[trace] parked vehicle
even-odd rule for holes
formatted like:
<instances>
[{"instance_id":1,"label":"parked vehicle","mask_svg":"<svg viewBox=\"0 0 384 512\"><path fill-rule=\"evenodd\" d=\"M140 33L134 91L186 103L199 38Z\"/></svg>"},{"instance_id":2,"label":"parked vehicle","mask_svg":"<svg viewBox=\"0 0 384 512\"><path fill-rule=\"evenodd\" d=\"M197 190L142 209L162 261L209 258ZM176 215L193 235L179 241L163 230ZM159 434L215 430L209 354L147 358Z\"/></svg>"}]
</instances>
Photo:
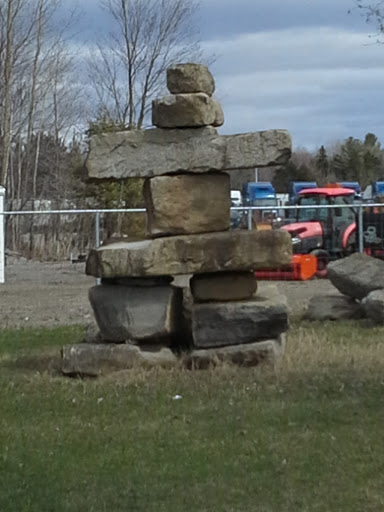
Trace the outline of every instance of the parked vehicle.
<instances>
[{"instance_id":1,"label":"parked vehicle","mask_svg":"<svg viewBox=\"0 0 384 512\"><path fill-rule=\"evenodd\" d=\"M317 183L315 182L294 181L289 183L289 191L288 195L289 201L289 205L296 205L298 201L300 192L305 189L310 189L317 188Z\"/></svg>"},{"instance_id":2,"label":"parked vehicle","mask_svg":"<svg viewBox=\"0 0 384 512\"><path fill-rule=\"evenodd\" d=\"M349 188L355 190L355 195L354 200L358 202L362 202L362 191L361 187L359 183L355 181L347 181L345 182L337 182L337 186L338 185L344 188Z\"/></svg>"},{"instance_id":3,"label":"parked vehicle","mask_svg":"<svg viewBox=\"0 0 384 512\"><path fill-rule=\"evenodd\" d=\"M273 185L269 182L246 182L243 187L243 205L264 207L259 210L255 210L252 215L253 219L253 224L259 229L271 229L273 225L280 221L278 214L278 210L279 202Z\"/></svg>"},{"instance_id":4,"label":"parked vehicle","mask_svg":"<svg viewBox=\"0 0 384 512\"><path fill-rule=\"evenodd\" d=\"M321 188L303 189L299 194L297 205L307 207L306 209L297 209L295 222L286 225L281 228L290 233L292 240L294 257L291 266L275 272L263 272L255 274L260 278L265 277L279 279L283 278L300 279L308 279L316 275L323 277L326 273L326 267L329 261L342 257L355 251L356 247L356 210L354 206L354 199L355 193L354 189L344 188L333 185ZM331 209L332 205L340 207Z\"/></svg>"},{"instance_id":5,"label":"parked vehicle","mask_svg":"<svg viewBox=\"0 0 384 512\"><path fill-rule=\"evenodd\" d=\"M380 199L384 198L384 181L374 181L376 182L372 182L371 189L371 197L373 202L374 202Z\"/></svg>"},{"instance_id":6,"label":"parked vehicle","mask_svg":"<svg viewBox=\"0 0 384 512\"><path fill-rule=\"evenodd\" d=\"M242 195L240 190L232 190L230 191L231 197L231 206L238 207L242 206Z\"/></svg>"}]
</instances>

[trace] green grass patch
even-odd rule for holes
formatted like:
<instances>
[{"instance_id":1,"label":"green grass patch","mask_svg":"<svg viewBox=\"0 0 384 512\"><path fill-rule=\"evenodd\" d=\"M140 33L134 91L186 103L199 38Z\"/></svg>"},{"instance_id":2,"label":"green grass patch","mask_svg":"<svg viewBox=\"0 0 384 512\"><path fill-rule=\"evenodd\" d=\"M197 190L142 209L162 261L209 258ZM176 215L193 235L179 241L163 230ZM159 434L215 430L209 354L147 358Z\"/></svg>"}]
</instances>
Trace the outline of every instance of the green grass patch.
<instances>
[{"instance_id":1,"label":"green grass patch","mask_svg":"<svg viewBox=\"0 0 384 512\"><path fill-rule=\"evenodd\" d=\"M0 329L0 356L18 354L22 352L29 352L48 347L57 347L69 343L76 343L81 341L84 337L84 327L78 326L72 326L70 327L58 327L50 329L29 329L25 328L19 329Z\"/></svg>"},{"instance_id":2,"label":"green grass patch","mask_svg":"<svg viewBox=\"0 0 384 512\"><path fill-rule=\"evenodd\" d=\"M57 349L60 344L78 341L82 334L80 327L46 331L0 332L0 511L68 511L245 512L252 511L269 512L326 511L355 512L384 510L384 437L382 431L384 416L384 391L382 365L384 358L384 328L372 328L366 323L352 323L294 324L289 335L286 355L277 368L241 369L226 366L212 371L161 370L123 372L97 380L64 379L56 371L28 370L15 366L31 350L34 355Z\"/></svg>"}]
</instances>

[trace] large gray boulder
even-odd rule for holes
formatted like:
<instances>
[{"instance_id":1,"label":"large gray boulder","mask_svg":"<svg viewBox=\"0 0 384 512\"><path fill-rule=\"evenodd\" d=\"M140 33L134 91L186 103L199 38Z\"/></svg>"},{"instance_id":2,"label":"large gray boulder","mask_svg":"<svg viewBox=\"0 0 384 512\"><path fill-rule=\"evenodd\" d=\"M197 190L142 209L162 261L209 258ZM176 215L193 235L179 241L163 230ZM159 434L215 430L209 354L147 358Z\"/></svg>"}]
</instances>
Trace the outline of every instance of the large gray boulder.
<instances>
[{"instance_id":1,"label":"large gray boulder","mask_svg":"<svg viewBox=\"0 0 384 512\"><path fill-rule=\"evenodd\" d=\"M278 293L275 286L263 288L263 294L254 296L251 300L228 302L195 303L192 308L192 331L194 348L213 348L223 346L250 343L260 340L264 340L274 338L287 331L289 325L288 318L288 310L285 297Z\"/></svg>"},{"instance_id":2,"label":"large gray boulder","mask_svg":"<svg viewBox=\"0 0 384 512\"><path fill-rule=\"evenodd\" d=\"M190 285L193 298L195 302L220 301L231 301L242 300L251 298L257 289L257 283L254 272L220 272L205 274L195 274L190 281Z\"/></svg>"},{"instance_id":3,"label":"large gray boulder","mask_svg":"<svg viewBox=\"0 0 384 512\"><path fill-rule=\"evenodd\" d=\"M303 316L303 320L316 321L352 319L361 318L365 316L364 310L359 302L352 298L344 295L319 295L311 298L306 311Z\"/></svg>"},{"instance_id":4,"label":"large gray boulder","mask_svg":"<svg viewBox=\"0 0 384 512\"><path fill-rule=\"evenodd\" d=\"M170 95L156 99L152 103L152 124L160 128L194 128L212 125L215 123L217 116L217 106L215 101L209 95L202 93L195 93L193 94L182 94Z\"/></svg>"},{"instance_id":5,"label":"large gray boulder","mask_svg":"<svg viewBox=\"0 0 384 512\"><path fill-rule=\"evenodd\" d=\"M62 348L62 370L63 374L72 376L79 375L96 377L118 371L131 369L139 366L150 367L156 366L169 367L177 365L177 358L169 348L159 347L157 349L145 350L133 345L123 344L87 344L68 345Z\"/></svg>"},{"instance_id":6,"label":"large gray boulder","mask_svg":"<svg viewBox=\"0 0 384 512\"><path fill-rule=\"evenodd\" d=\"M103 340L116 343L128 341L132 343L161 341L163 343L170 343L178 328L179 316L182 306L182 290L169 286L145 287L129 287L118 285L102 284L89 289L89 299Z\"/></svg>"},{"instance_id":7,"label":"large gray boulder","mask_svg":"<svg viewBox=\"0 0 384 512\"><path fill-rule=\"evenodd\" d=\"M384 288L379 290L375 290L371 292L363 299L362 303L366 316L378 324L384 324Z\"/></svg>"},{"instance_id":8,"label":"large gray boulder","mask_svg":"<svg viewBox=\"0 0 384 512\"><path fill-rule=\"evenodd\" d=\"M201 92L211 96L215 89L215 84L214 79L208 68L205 65L192 63L184 63L172 66L167 69L167 85L168 89L172 94L187 93L197 93Z\"/></svg>"},{"instance_id":9,"label":"large gray boulder","mask_svg":"<svg viewBox=\"0 0 384 512\"><path fill-rule=\"evenodd\" d=\"M147 228L151 237L221 231L229 230L230 224L230 181L228 173L212 173L214 174L194 175L186 174L170 176L160 176L146 180L144 187L144 196L147 212Z\"/></svg>"},{"instance_id":10,"label":"large gray boulder","mask_svg":"<svg viewBox=\"0 0 384 512\"><path fill-rule=\"evenodd\" d=\"M274 130L223 136L218 135L216 129L212 127L205 128L167 129L156 128L147 130L137 130L95 135L90 138L88 158L86 164L89 178L109 179L119 179L135 177L144 178L174 173L202 173L260 167L283 164L287 162L291 154L291 138L286 130Z\"/></svg>"},{"instance_id":11,"label":"large gray boulder","mask_svg":"<svg viewBox=\"0 0 384 512\"><path fill-rule=\"evenodd\" d=\"M327 271L328 277L334 286L342 293L350 297L361 300L372 291L378 289L384 289L384 261L361 253L355 253L350 256L335 261L328 264Z\"/></svg>"},{"instance_id":12,"label":"large gray boulder","mask_svg":"<svg viewBox=\"0 0 384 512\"><path fill-rule=\"evenodd\" d=\"M235 345L210 349L194 350L184 358L184 363L188 368L199 369L206 369L210 367L219 365L223 363L228 363L244 367L250 367L255 366L263 362L275 362L281 357L284 352L285 346L285 333L274 339L239 345Z\"/></svg>"},{"instance_id":13,"label":"large gray boulder","mask_svg":"<svg viewBox=\"0 0 384 512\"><path fill-rule=\"evenodd\" d=\"M194 235L174 236L134 242L120 242L104 245L90 252L86 265L86 273L95 277L105 278L124 277L143 277L147 276L189 274L222 271L241 270L274 269L291 262L292 244L290 235L286 232L281 230L259 231L236 230L232 231Z\"/></svg>"}]
</instances>

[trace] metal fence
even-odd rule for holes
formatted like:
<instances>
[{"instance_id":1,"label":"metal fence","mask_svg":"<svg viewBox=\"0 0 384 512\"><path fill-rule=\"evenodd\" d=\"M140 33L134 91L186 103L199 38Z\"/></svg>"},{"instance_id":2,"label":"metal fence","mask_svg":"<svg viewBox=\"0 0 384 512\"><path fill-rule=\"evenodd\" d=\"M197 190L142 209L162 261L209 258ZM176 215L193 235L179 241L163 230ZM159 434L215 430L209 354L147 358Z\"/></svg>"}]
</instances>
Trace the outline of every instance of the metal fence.
<instances>
[{"instance_id":1,"label":"metal fence","mask_svg":"<svg viewBox=\"0 0 384 512\"><path fill-rule=\"evenodd\" d=\"M328 210L332 208L335 218L345 219L337 229L343 229L354 224L355 227L351 236L352 244L350 250L381 256L383 251L384 229L384 207L382 203L372 204L338 205L286 206L266 208L253 206L249 207L235 207L231 208L232 229L275 229L289 224L293 225L297 220L310 222L315 219L319 220L323 217L322 225L327 224ZM33 219L50 218L54 216L59 219L58 230L62 236L66 225L68 238L71 242L67 247L75 250L69 250L62 259L71 260L76 260L76 239L81 235L73 226L73 219L87 217L91 222L81 228L87 230L81 236L86 236L86 243L80 250L86 252L93 247L98 247L102 242L105 234L102 227L103 221L108 214L116 214L120 216L131 216L135 214L145 215L146 210L142 208L132 209L82 209L50 210L4 211L4 197L0 192L0 235L0 282L4 283L5 277L5 259L7 248L7 233L10 219L24 218L28 217ZM33 235L32 231L44 225L49 238L50 222L35 222L29 237ZM122 231L117 235L125 235ZM6 223L7 229L3 229Z\"/></svg>"}]
</instances>

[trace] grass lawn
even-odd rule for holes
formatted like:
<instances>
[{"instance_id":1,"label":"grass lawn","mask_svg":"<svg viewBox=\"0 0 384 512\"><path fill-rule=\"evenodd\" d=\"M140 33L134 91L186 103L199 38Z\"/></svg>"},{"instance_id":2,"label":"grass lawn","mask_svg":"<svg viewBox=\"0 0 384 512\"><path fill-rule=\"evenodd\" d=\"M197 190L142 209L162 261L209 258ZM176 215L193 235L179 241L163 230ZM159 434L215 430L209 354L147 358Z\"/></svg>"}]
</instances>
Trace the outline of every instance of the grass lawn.
<instances>
[{"instance_id":1,"label":"grass lawn","mask_svg":"<svg viewBox=\"0 0 384 512\"><path fill-rule=\"evenodd\" d=\"M292 325L284 359L276 368L241 369L226 367L206 371L162 370L122 372L99 380L68 379L58 375L60 345L81 340L81 329L72 327L41 331L0 331L0 512L33 512L136 512L255 512L363 512L384 511L384 328L373 328L363 322Z\"/></svg>"}]
</instances>

